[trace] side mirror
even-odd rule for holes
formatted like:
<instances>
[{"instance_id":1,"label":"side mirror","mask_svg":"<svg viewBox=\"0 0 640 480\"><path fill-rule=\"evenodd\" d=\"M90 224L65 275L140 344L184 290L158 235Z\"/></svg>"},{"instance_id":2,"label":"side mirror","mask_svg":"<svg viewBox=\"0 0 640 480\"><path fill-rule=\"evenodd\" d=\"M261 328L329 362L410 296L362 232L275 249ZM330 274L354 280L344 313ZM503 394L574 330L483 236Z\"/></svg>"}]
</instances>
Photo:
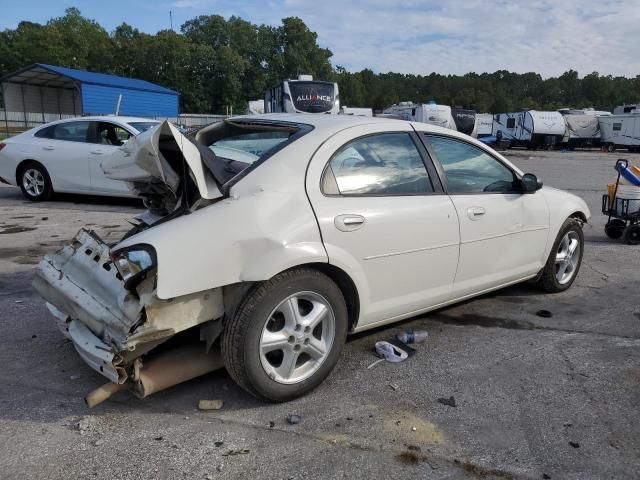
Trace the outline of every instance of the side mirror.
<instances>
[{"instance_id":1,"label":"side mirror","mask_svg":"<svg viewBox=\"0 0 640 480\"><path fill-rule=\"evenodd\" d=\"M530 173L527 173L522 176L521 181L522 189L523 193L533 193L540 189L543 185L541 181L539 181L535 175Z\"/></svg>"}]
</instances>

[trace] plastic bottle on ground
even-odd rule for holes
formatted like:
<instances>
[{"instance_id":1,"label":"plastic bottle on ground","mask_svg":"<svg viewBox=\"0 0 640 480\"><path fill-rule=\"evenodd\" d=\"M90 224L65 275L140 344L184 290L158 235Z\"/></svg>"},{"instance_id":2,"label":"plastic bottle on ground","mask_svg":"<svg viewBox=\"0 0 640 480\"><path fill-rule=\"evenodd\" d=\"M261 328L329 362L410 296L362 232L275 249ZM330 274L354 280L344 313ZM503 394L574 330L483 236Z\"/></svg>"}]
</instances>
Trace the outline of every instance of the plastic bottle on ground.
<instances>
[{"instance_id":1,"label":"plastic bottle on ground","mask_svg":"<svg viewBox=\"0 0 640 480\"><path fill-rule=\"evenodd\" d=\"M421 330L408 330L400 334L396 335L396 339L406 344L421 343L428 339L428 332Z\"/></svg>"}]
</instances>

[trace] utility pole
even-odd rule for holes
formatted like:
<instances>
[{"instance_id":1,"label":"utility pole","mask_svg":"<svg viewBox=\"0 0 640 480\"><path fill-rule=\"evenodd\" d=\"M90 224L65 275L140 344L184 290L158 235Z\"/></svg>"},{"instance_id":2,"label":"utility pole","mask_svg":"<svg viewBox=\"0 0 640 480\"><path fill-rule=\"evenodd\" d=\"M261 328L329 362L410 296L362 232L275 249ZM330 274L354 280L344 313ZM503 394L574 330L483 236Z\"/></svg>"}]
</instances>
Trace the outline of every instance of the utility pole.
<instances>
[{"instance_id":1,"label":"utility pole","mask_svg":"<svg viewBox=\"0 0 640 480\"><path fill-rule=\"evenodd\" d=\"M170 27L173 32L172 12L171 9L169 13L170 19Z\"/></svg>"}]
</instances>

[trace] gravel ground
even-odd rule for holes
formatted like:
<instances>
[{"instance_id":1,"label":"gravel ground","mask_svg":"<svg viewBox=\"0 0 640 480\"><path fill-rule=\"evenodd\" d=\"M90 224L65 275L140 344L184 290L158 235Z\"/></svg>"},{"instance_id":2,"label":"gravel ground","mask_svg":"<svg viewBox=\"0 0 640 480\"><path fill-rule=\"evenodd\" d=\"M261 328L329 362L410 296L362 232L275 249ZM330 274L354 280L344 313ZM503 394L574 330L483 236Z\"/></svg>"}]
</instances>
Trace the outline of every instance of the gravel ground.
<instances>
[{"instance_id":1,"label":"gravel ground","mask_svg":"<svg viewBox=\"0 0 640 480\"><path fill-rule=\"evenodd\" d=\"M560 295L543 295L527 286L517 286L385 328L351 336L333 376L309 396L286 404L268 404L255 400L236 387L223 370L141 400L123 392L91 411L86 408L81 397L105 380L85 366L45 312L44 302L29 288L33 269L42 254L68 241L82 225L92 224L101 236L115 239L127 229L127 220L140 211L138 202L69 195L40 205L24 201L16 188L0 187L0 362L5 366L0 373L0 478L134 478L350 478L443 478L552 479L637 478L640 467L640 301L640 249L606 239L599 201L619 154L510 151L506 154L524 170L535 173L547 184L582 195L592 210L591 226L587 226L584 264L574 287ZM400 365L381 363L371 369L373 344L406 328L425 329L431 335L414 357ZM199 399L224 399L223 409L206 413L195 409ZM290 412L300 415L303 421L291 426L285 419ZM551 319L534 315L540 308L552 311ZM454 397L455 407L437 401Z\"/></svg>"}]
</instances>

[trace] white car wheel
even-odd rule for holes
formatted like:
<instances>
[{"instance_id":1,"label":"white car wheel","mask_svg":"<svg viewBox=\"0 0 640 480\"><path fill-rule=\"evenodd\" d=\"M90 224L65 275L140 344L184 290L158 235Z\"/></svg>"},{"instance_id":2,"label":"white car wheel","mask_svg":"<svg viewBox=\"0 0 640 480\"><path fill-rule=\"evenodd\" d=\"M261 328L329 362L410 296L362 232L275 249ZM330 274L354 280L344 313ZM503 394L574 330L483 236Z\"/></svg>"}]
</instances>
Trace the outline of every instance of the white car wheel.
<instances>
[{"instance_id":1,"label":"white car wheel","mask_svg":"<svg viewBox=\"0 0 640 480\"><path fill-rule=\"evenodd\" d=\"M273 401L285 401L301 396L318 386L330 373L337 362L346 338L348 323L348 314L344 298L339 288L330 278L318 271L306 268L300 268L281 273L269 280L261 283L241 302L232 318L227 319L222 336L222 350L226 368L234 380L244 389L258 397Z\"/></svg>"},{"instance_id":2,"label":"white car wheel","mask_svg":"<svg viewBox=\"0 0 640 480\"><path fill-rule=\"evenodd\" d=\"M20 168L17 176L18 184L24 196L31 201L42 201L48 199L53 192L50 178L45 168L36 162L30 162Z\"/></svg>"}]
</instances>

